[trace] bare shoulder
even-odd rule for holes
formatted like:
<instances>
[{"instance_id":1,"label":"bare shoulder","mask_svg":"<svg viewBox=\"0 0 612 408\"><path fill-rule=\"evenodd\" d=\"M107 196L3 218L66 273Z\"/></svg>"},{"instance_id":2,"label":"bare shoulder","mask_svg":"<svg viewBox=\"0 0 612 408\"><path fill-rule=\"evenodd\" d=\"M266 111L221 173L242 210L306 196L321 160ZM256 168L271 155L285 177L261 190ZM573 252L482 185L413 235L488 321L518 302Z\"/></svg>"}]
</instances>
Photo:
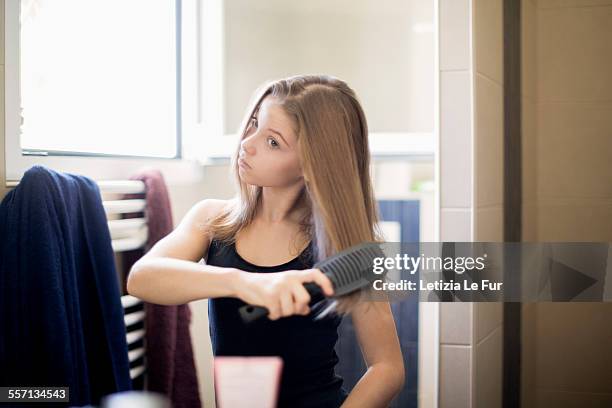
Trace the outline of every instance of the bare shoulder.
<instances>
[{"instance_id":1,"label":"bare shoulder","mask_svg":"<svg viewBox=\"0 0 612 408\"><path fill-rule=\"evenodd\" d=\"M224 210L229 207L234 200L208 199L204 199L193 205L193 206L187 213L177 228L185 232L192 234L205 232L210 222L215 218L221 214Z\"/></svg>"},{"instance_id":2,"label":"bare shoulder","mask_svg":"<svg viewBox=\"0 0 612 408\"><path fill-rule=\"evenodd\" d=\"M231 200L212 199L203 199L194 205L185 218L190 218L189 222L193 227L200 228L204 227L209 222L216 217L230 205Z\"/></svg>"},{"instance_id":3,"label":"bare shoulder","mask_svg":"<svg viewBox=\"0 0 612 408\"><path fill-rule=\"evenodd\" d=\"M231 200L204 199L193 205L173 231L154 245L145 256L165 256L188 260L197 261L206 256L207 249L211 241L211 237L206 230L206 225L230 204Z\"/></svg>"}]
</instances>

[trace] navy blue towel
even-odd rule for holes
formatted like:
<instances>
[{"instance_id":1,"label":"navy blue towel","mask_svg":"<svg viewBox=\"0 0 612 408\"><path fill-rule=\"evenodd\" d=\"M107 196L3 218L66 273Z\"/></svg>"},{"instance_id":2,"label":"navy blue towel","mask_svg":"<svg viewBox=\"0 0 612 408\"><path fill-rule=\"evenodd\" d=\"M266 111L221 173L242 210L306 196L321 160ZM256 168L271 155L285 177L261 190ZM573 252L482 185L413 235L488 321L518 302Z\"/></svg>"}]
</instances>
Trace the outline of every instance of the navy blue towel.
<instances>
[{"instance_id":1,"label":"navy blue towel","mask_svg":"<svg viewBox=\"0 0 612 408\"><path fill-rule=\"evenodd\" d=\"M99 404L102 395L131 389L125 332L119 288L110 236L98 186L92 179L82 176L56 172L44 166L35 165L27 171L17 187L7 194L0 205L0 386L69 386L70 405Z\"/></svg>"}]
</instances>

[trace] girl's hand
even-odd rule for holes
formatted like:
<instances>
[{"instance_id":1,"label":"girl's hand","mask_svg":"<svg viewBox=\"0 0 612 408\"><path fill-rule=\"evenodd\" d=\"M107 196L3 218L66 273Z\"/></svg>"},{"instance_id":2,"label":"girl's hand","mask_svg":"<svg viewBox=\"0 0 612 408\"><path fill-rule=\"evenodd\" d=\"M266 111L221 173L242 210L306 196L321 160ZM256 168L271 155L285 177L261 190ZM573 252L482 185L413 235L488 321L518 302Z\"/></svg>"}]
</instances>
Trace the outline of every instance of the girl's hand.
<instances>
[{"instance_id":1,"label":"girl's hand","mask_svg":"<svg viewBox=\"0 0 612 408\"><path fill-rule=\"evenodd\" d=\"M307 315L310 311L309 303L311 298L302 283L313 282L320 286L326 296L331 296L334 292L332 282L318 269L306 269L304 270L291 270L273 273L261 273L241 272L237 292L238 297L249 305L264 306L269 310L268 318L272 320L296 314Z\"/></svg>"}]
</instances>

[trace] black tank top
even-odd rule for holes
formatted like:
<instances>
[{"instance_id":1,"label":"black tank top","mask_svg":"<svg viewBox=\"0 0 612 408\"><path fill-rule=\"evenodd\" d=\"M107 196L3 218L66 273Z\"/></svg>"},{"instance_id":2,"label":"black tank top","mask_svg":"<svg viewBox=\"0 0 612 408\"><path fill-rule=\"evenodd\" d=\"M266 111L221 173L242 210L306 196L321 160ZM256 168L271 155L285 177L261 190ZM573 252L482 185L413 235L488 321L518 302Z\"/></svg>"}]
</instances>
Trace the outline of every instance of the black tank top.
<instances>
[{"instance_id":1,"label":"black tank top","mask_svg":"<svg viewBox=\"0 0 612 408\"><path fill-rule=\"evenodd\" d=\"M342 387L343 379L335 374L334 368L338 361L338 357L334 349L338 336L337 328L343 318L334 314L329 315L318 321L312 319L318 308L316 304L311 308L311 312L308 316L295 315L274 320L263 318L249 325L244 325L237 310L245 304L240 298L209 298L209 325L214 356L279 356L284 360L278 402L278 408L290 407L295 408L338 408L347 396L346 390ZM235 248L235 244L226 245L212 239L207 256L207 264L223 267L230 267L253 273L265 273L312 268L312 242L298 257L281 265L271 266L260 266L252 264L240 257Z\"/></svg>"}]
</instances>

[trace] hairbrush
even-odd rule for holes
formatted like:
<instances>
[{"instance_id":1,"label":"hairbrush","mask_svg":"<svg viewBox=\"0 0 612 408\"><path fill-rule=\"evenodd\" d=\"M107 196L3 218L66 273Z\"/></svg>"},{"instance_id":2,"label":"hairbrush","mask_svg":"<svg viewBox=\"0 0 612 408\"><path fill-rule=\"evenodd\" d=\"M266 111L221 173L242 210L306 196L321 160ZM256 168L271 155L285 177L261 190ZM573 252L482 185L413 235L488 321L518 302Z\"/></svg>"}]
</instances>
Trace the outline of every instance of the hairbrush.
<instances>
[{"instance_id":1,"label":"hairbrush","mask_svg":"<svg viewBox=\"0 0 612 408\"><path fill-rule=\"evenodd\" d=\"M372 273L373 259L386 256L377 242L366 242L351 247L315 264L312 268L320 269L331 281L334 291L332 298L336 298L350 294L367 286L376 279L380 279L381 275ZM262 306L245 305L239 308L240 315L245 323L250 323L269 314L268 309ZM321 288L315 282L308 282L303 285L311 297L309 306L326 298Z\"/></svg>"}]
</instances>

